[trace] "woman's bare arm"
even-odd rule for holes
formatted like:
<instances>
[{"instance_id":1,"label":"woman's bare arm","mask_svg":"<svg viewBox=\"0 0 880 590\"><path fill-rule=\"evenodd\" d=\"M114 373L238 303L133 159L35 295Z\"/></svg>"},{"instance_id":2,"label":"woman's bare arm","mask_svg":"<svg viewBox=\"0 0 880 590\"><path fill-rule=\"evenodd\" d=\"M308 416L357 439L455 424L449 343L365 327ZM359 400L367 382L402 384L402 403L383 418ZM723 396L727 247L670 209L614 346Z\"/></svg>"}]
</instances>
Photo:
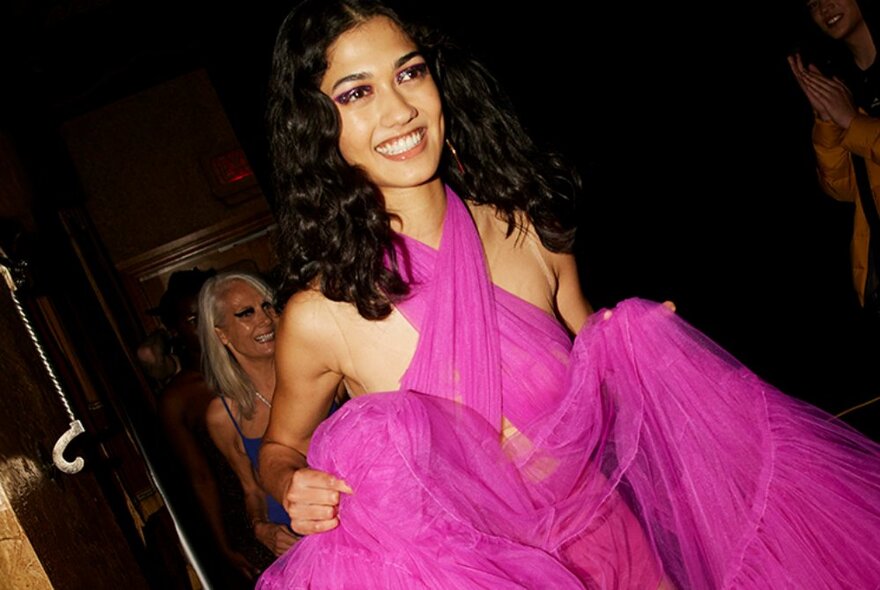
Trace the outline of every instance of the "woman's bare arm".
<instances>
[{"instance_id":1,"label":"woman's bare arm","mask_svg":"<svg viewBox=\"0 0 880 590\"><path fill-rule=\"evenodd\" d=\"M208 407L206 418L208 431L215 445L225 458L236 475L242 487L247 517L252 526L254 536L274 553L280 555L296 542L296 537L284 526L269 522L265 492L257 481L252 464L244 448L241 438L220 398L215 398Z\"/></svg>"},{"instance_id":2,"label":"woman's bare arm","mask_svg":"<svg viewBox=\"0 0 880 590\"><path fill-rule=\"evenodd\" d=\"M338 525L336 514L340 493L352 493L346 483L329 474L308 468L307 455L312 434L328 413L342 379L336 359L341 340L327 304L320 294L310 291L296 294L286 305L276 332L276 385L271 416L260 454L260 478L267 490L285 507L291 518L291 528L302 535L329 530Z\"/></svg>"}]
</instances>

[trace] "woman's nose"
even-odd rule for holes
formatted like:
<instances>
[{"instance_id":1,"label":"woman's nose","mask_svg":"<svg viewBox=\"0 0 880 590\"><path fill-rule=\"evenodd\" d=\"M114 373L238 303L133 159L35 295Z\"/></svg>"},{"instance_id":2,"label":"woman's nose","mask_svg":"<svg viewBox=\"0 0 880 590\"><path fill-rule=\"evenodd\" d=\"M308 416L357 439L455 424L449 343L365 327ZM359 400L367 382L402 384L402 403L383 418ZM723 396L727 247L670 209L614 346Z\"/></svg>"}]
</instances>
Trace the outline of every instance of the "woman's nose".
<instances>
[{"instance_id":1,"label":"woman's nose","mask_svg":"<svg viewBox=\"0 0 880 590\"><path fill-rule=\"evenodd\" d=\"M382 121L383 125L390 127L404 125L414 119L418 114L418 110L408 101L406 96L395 89L386 93L383 102L383 106Z\"/></svg>"},{"instance_id":2,"label":"woman's nose","mask_svg":"<svg viewBox=\"0 0 880 590\"><path fill-rule=\"evenodd\" d=\"M261 323L274 323L277 318L274 308L268 307L261 307L260 309L261 313L259 319Z\"/></svg>"},{"instance_id":3,"label":"woman's nose","mask_svg":"<svg viewBox=\"0 0 880 590\"><path fill-rule=\"evenodd\" d=\"M818 0L819 4L819 10L821 14L825 15L831 12L835 7L833 2L829 0Z\"/></svg>"}]
</instances>

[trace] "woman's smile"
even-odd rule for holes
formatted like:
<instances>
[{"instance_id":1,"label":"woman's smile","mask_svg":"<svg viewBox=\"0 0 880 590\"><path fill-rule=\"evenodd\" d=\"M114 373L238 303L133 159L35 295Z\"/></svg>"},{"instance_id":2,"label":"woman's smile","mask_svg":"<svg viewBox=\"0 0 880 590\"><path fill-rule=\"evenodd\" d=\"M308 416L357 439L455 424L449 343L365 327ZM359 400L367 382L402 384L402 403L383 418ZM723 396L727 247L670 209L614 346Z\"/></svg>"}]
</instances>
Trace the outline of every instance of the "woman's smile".
<instances>
[{"instance_id":1,"label":"woman's smile","mask_svg":"<svg viewBox=\"0 0 880 590\"><path fill-rule=\"evenodd\" d=\"M391 139L382 143L376 147L376 151L388 158L396 160L405 160L421 152L425 145L424 141L427 131L425 127L421 127L411 133Z\"/></svg>"}]
</instances>

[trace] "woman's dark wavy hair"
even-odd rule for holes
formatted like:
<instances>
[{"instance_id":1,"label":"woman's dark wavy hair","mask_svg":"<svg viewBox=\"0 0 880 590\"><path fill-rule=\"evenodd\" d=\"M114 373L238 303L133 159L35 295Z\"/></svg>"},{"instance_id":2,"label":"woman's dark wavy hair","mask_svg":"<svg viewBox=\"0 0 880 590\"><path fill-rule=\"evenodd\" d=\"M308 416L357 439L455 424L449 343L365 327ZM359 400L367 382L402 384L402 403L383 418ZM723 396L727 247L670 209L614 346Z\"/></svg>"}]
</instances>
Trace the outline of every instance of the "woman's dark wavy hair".
<instances>
[{"instance_id":1,"label":"woman's dark wavy hair","mask_svg":"<svg viewBox=\"0 0 880 590\"><path fill-rule=\"evenodd\" d=\"M558 252L571 250L574 242L574 200L581 187L580 177L558 155L541 151L527 135L494 77L479 63L446 38L429 30L406 24L389 6L372 0L304 0L285 19L276 38L268 97L268 125L275 189L280 280L279 301L284 302L295 292L316 285L328 299L353 303L363 318L380 319L389 315L393 303L408 294L408 286L399 273L392 246L396 240L382 194L362 169L349 165L339 152L340 122L335 104L319 88L327 63L327 48L343 33L375 16L387 16L412 38L425 57L442 97L446 137L456 149L463 173L452 156L445 152L438 173L459 195L473 202L492 205L508 220L508 235L523 227L517 215L525 212L547 249Z\"/></svg>"}]
</instances>

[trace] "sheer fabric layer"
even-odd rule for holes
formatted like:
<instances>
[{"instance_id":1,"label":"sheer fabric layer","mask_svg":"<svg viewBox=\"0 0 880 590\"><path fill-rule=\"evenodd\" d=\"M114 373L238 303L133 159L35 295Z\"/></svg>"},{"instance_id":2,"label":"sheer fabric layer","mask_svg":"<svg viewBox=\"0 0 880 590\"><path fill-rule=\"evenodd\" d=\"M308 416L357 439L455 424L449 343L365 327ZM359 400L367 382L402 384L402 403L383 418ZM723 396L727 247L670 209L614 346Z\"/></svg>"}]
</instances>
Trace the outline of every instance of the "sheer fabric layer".
<instances>
[{"instance_id":1,"label":"sheer fabric layer","mask_svg":"<svg viewBox=\"0 0 880 590\"><path fill-rule=\"evenodd\" d=\"M258 588L589 588L612 589L656 588L664 574L681 588L872 589L880 586L880 559L873 547L880 532L880 447L817 409L786 396L765 383L677 315L655 303L634 298L593 316L572 346L563 329L548 315L489 283L477 234L462 203L451 192L440 251L407 240L398 255L417 289L401 309L420 331L420 343L400 392L367 395L348 402L314 433L309 464L344 478L356 492L341 500L339 528L305 538L262 575ZM500 444L501 417L514 425L516 433Z\"/></svg>"}]
</instances>

